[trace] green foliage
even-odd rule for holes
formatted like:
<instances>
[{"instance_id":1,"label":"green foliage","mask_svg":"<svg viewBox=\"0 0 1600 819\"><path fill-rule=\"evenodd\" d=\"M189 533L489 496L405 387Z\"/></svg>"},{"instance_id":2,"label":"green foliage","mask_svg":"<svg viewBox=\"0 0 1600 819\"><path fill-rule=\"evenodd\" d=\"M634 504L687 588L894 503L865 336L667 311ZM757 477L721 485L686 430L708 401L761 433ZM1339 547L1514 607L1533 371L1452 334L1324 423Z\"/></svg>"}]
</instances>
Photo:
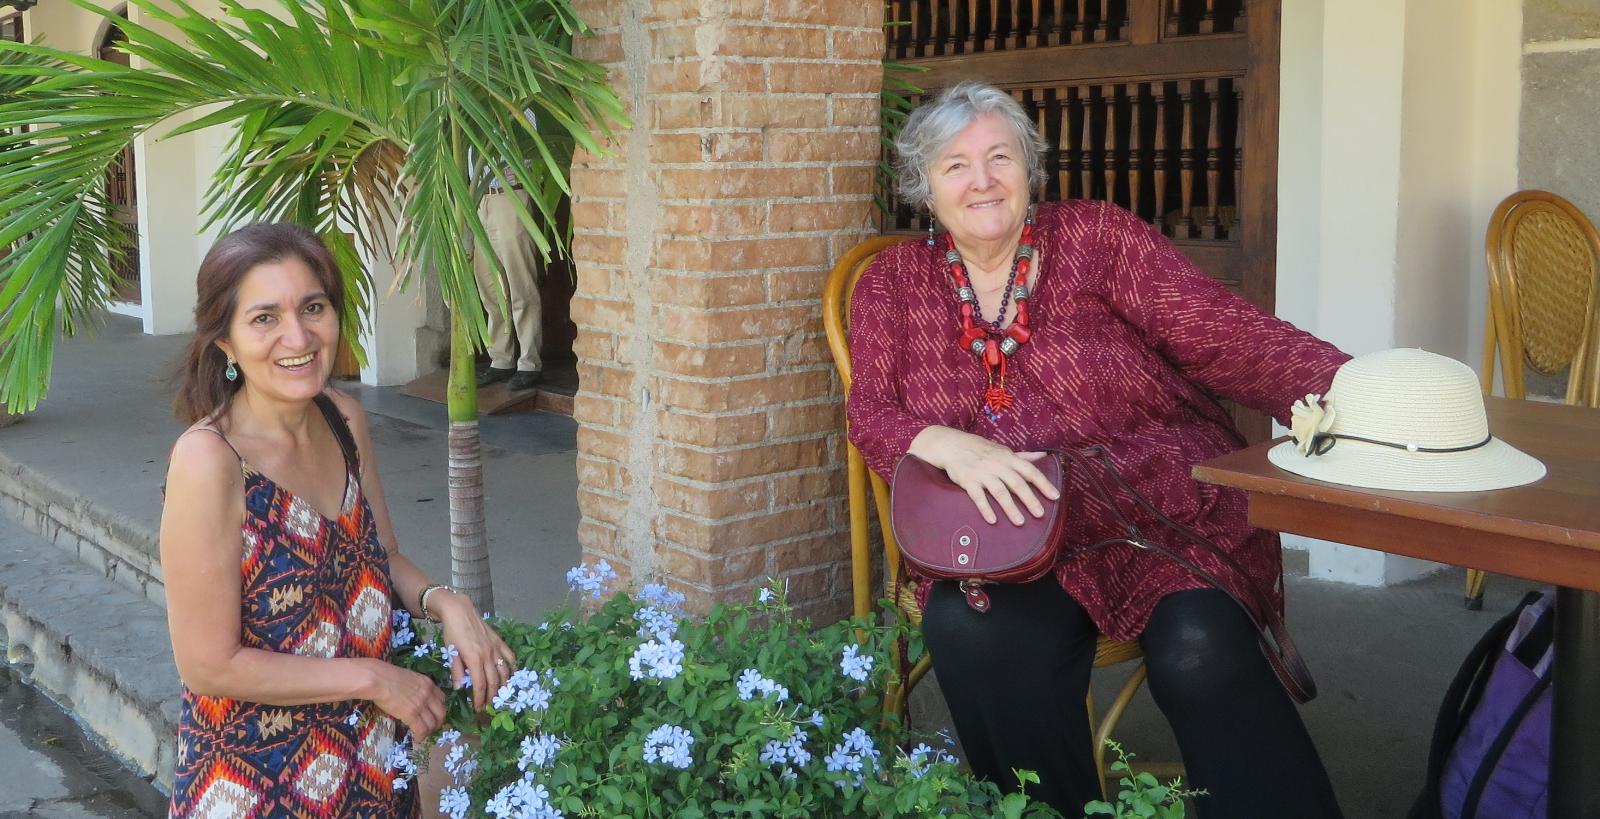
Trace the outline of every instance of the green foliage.
<instances>
[{"instance_id":1,"label":"green foliage","mask_svg":"<svg viewBox=\"0 0 1600 819\"><path fill-rule=\"evenodd\" d=\"M886 218L893 215L889 197L899 176L891 160L894 153L894 141L915 106L913 99L926 91L911 80L917 74L927 71L926 67L886 59L880 97L880 140L883 151L878 166L875 202ZM886 29L907 25L908 21L887 20Z\"/></svg>"},{"instance_id":2,"label":"green foliage","mask_svg":"<svg viewBox=\"0 0 1600 819\"><path fill-rule=\"evenodd\" d=\"M912 748L896 717L884 714L879 692L888 681L891 644L903 630L850 619L817 629L793 613L781 588L765 588L751 603L717 606L703 619L668 614L664 625L660 587L647 588L644 600L617 593L585 611L562 611L538 626L502 620L492 622L516 653L524 675L550 694L547 705L516 711L517 683L508 683L481 719L469 711L465 691L450 692L450 725L482 736L474 774L457 778L464 791L448 796L471 800L470 815L481 816L497 797L523 778L524 740L560 739L560 749L547 765L527 764L546 804L566 816L691 817L1054 816L1019 793L1002 797L996 787L959 770L953 757L922 744ZM692 738L683 767L645 759L647 739L662 726L684 728ZM401 648L395 661L445 683L446 676L437 649ZM681 664L665 664L658 678L637 657L648 641L663 646L674 640L681 651ZM415 624L414 647L438 638L429 626ZM428 747L435 759L452 748ZM786 756L787 747L804 750L801 756ZM763 694L751 674L767 681ZM844 660L853 646L856 661Z\"/></svg>"},{"instance_id":3,"label":"green foliage","mask_svg":"<svg viewBox=\"0 0 1600 819\"><path fill-rule=\"evenodd\" d=\"M330 244L348 280L344 336L353 342L374 290L356 251L403 256L398 287L418 268L437 276L446 301L467 317L468 340L479 345L486 329L469 257L469 238L489 248L476 205L490 179L480 168L490 164L503 185L512 176L530 195L531 207L518 206L520 219L545 254L564 242L552 227L574 146L603 153L600 140L625 117L602 67L572 57L571 40L585 30L567 0L283 0L270 12L223 0L221 16L211 17L179 0L131 0L133 21L116 19L138 68L38 45L0 42L0 374L0 400L30 410L47 390L55 335L74 332L108 304L115 284L111 254L126 249L104 196L105 171L129 143L145 133L162 138L219 125L235 129L204 200L209 223L223 229L250 221L295 221L313 228ZM91 13L116 17L88 0L71 0Z\"/></svg>"},{"instance_id":4,"label":"green foliage","mask_svg":"<svg viewBox=\"0 0 1600 819\"><path fill-rule=\"evenodd\" d=\"M1180 779L1175 779L1163 786L1154 775L1147 772L1134 773L1131 768L1131 762L1135 755L1126 751L1115 741L1107 740L1106 744L1118 757L1110 766L1110 772L1123 774L1118 779L1119 788L1115 805L1102 801L1092 801L1085 806L1086 817L1107 816L1116 819L1182 819L1185 815L1185 800L1205 794L1205 790L1185 790Z\"/></svg>"}]
</instances>

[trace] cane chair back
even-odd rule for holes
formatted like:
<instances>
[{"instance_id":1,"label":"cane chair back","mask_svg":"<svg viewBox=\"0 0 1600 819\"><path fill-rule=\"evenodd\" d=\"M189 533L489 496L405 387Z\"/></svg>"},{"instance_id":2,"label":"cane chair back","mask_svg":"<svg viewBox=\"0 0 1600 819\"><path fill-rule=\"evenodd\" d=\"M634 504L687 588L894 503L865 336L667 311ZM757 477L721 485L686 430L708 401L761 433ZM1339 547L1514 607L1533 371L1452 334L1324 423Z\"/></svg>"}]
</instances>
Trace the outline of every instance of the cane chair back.
<instances>
[{"instance_id":1,"label":"cane chair back","mask_svg":"<svg viewBox=\"0 0 1600 819\"><path fill-rule=\"evenodd\" d=\"M1497 361L1506 398L1526 399L1526 372L1528 368L1545 375L1567 374L1566 403L1600 408L1600 317L1596 317L1600 294L1600 234L1584 214L1563 197L1545 191L1527 190L1512 194L1500 203L1489 220L1485 248L1489 277L1489 294L1481 381L1484 394L1492 394ZM1484 575L1478 570L1468 570L1466 600L1468 609L1481 609Z\"/></svg>"},{"instance_id":2,"label":"cane chair back","mask_svg":"<svg viewBox=\"0 0 1600 819\"><path fill-rule=\"evenodd\" d=\"M923 616L916 599L914 584L901 582L901 554L890 525L888 484L869 468L853 443L847 443L847 467L854 615L870 618L876 597L891 597L900 616L919 628ZM826 281L823 298L823 314L827 340L846 395L853 381L848 329L851 296L859 280L880 252L902 241L904 237L882 236L869 238L847 251L836 263ZM1101 636L1097 642L1094 666L1100 668L1138 660L1106 712L1097 718L1092 696L1088 701L1094 756L1104 792L1106 787L1106 762L1105 743L1146 677L1141 648L1137 641L1117 641ZM905 714L910 692L932 668L928 655L906 667L904 651L896 651L896 675L884 694L885 711ZM883 558L883 593L879 593L873 578L872 531L869 518L876 511ZM1155 771L1179 770L1169 765L1140 766Z\"/></svg>"}]
</instances>

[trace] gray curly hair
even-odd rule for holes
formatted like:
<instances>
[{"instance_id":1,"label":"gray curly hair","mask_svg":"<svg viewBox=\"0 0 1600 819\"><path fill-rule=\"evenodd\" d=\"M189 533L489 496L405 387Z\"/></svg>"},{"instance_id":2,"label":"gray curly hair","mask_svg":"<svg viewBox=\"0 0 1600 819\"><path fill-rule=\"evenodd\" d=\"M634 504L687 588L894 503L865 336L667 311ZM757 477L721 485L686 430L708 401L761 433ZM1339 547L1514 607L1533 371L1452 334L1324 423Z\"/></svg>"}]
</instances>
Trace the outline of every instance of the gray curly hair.
<instances>
[{"instance_id":1,"label":"gray curly hair","mask_svg":"<svg viewBox=\"0 0 1600 819\"><path fill-rule=\"evenodd\" d=\"M920 105L913 111L894 142L898 175L897 190L902 201L931 210L932 193L929 173L932 163L944 147L979 116L995 114L1011 127L1021 148L1023 165L1027 168L1030 190L1040 190L1045 182L1044 158L1050 147L1039 134L1033 120L1013 97L995 86L975 81L962 81Z\"/></svg>"}]
</instances>

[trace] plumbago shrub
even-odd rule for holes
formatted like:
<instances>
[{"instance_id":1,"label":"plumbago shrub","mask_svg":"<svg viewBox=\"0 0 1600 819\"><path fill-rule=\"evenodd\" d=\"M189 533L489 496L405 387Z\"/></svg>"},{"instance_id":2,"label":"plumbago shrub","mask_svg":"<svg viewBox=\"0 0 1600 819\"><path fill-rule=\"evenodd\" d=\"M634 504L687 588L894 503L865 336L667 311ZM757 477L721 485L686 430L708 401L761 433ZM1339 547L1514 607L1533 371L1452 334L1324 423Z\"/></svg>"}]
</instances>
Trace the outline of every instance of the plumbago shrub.
<instances>
[{"instance_id":1,"label":"plumbago shrub","mask_svg":"<svg viewBox=\"0 0 1600 819\"><path fill-rule=\"evenodd\" d=\"M888 653L897 630L851 619L817 629L794 616L782 586L761 588L747 605L719 605L703 618L684 616L681 595L651 584L634 596L609 590L617 576L604 561L568 572L581 605L536 626L492 617L491 622L517 655L519 667L482 716L471 712L466 691L450 691L449 729L417 746L402 742L391 756L396 787L408 787L420 754L441 760L456 782L441 793L441 811L452 817L680 817L1055 816L1055 812L961 772L953 755L907 738L894 717L885 720L879 695L891 670ZM397 613L395 662L448 685L449 646L439 646L437 628ZM464 730L482 736L476 755L459 740Z\"/></svg>"}]
</instances>

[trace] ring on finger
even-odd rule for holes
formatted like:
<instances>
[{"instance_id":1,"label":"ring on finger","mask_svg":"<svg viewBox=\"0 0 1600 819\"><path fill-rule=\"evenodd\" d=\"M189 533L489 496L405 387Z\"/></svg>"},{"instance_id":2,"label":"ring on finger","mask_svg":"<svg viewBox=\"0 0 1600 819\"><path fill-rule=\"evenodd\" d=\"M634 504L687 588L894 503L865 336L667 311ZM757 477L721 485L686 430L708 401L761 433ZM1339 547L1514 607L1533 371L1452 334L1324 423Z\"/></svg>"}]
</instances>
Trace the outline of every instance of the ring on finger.
<instances>
[{"instance_id":1,"label":"ring on finger","mask_svg":"<svg viewBox=\"0 0 1600 819\"><path fill-rule=\"evenodd\" d=\"M495 666L503 668L507 665L506 661L502 658L496 658L494 661Z\"/></svg>"}]
</instances>

